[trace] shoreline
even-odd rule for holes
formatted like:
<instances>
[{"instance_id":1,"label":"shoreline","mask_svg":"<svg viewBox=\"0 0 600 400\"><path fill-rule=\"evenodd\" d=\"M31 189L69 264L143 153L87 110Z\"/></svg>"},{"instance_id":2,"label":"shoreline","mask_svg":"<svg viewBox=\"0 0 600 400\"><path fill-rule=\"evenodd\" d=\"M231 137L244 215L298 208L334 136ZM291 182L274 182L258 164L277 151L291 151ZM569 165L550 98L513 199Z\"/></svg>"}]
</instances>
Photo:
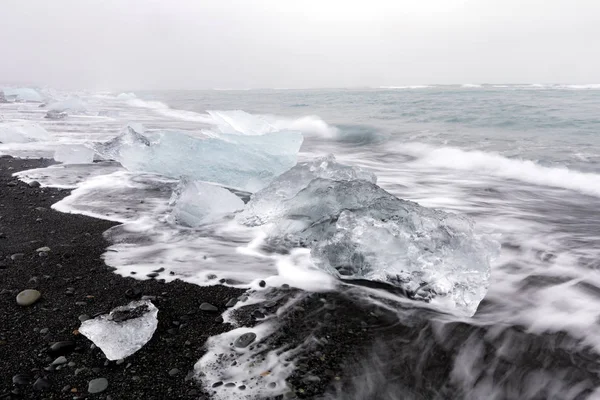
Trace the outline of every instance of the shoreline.
<instances>
[{"instance_id":1,"label":"shoreline","mask_svg":"<svg viewBox=\"0 0 600 400\"><path fill-rule=\"evenodd\" d=\"M20 159L3 156L0 160L0 399L31 398L71 399L78 398L133 399L188 399L209 398L195 380L186 377L204 353L204 343L208 337L231 330L231 325L220 322L218 317L226 308L226 303L246 291L222 286L202 287L176 280L167 284L153 279L140 281L114 274L101 258L109 244L102 234L117 223L75 214L64 214L50 209L51 205L70 194L71 190L32 187L11 176L17 171L47 166L51 161L42 159ZM117 306L128 304L133 299L125 293L132 288L147 296L155 296L152 301L159 308L158 327L151 340L137 352L120 363L107 360L99 349L90 349L91 342L76 331L81 323L79 317L86 315L90 317L106 313ZM76 348L66 356L68 363L57 368L49 367L55 358L48 353L49 346L58 341L74 341ZM14 297L23 289L35 289L42 293L40 300L28 307L18 306ZM100 377L108 379L109 386L103 393L88 395L88 381ZM38 378L43 378L50 386L40 392L32 387ZM219 312L203 312L199 307L205 301L217 307ZM26 384L13 385L13 377L19 374L29 375ZM41 256L35 250L49 246L50 251Z\"/></svg>"}]
</instances>

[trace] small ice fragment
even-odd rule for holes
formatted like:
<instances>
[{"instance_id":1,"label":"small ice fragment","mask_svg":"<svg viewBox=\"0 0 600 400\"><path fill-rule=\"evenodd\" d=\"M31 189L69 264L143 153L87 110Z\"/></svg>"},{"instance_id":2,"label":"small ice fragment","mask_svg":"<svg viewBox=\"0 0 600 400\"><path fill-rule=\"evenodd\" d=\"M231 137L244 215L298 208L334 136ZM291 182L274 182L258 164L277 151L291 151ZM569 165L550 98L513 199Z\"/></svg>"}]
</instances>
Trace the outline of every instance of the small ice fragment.
<instances>
[{"instance_id":1,"label":"small ice fragment","mask_svg":"<svg viewBox=\"0 0 600 400\"><path fill-rule=\"evenodd\" d=\"M37 124L29 122L7 122L3 123L0 123L0 143L22 143L51 140L51 138L48 132L44 128Z\"/></svg>"},{"instance_id":2,"label":"small ice fragment","mask_svg":"<svg viewBox=\"0 0 600 400\"><path fill-rule=\"evenodd\" d=\"M172 208L170 217L177 223L190 227L194 227L214 221L244 208L244 202L237 196L230 191L221 187L202 182L190 181L183 179L174 191L169 203Z\"/></svg>"},{"instance_id":3,"label":"small ice fragment","mask_svg":"<svg viewBox=\"0 0 600 400\"><path fill-rule=\"evenodd\" d=\"M69 115L65 112L62 112L54 110L49 110L45 116L44 118L54 120L58 120L66 118Z\"/></svg>"},{"instance_id":4,"label":"small ice fragment","mask_svg":"<svg viewBox=\"0 0 600 400\"><path fill-rule=\"evenodd\" d=\"M158 325L158 309L148 300L130 302L127 306L117 307L107 314L83 322L78 331L101 349L109 360L116 360L123 359L133 354L143 347L152 337Z\"/></svg>"},{"instance_id":5,"label":"small ice fragment","mask_svg":"<svg viewBox=\"0 0 600 400\"><path fill-rule=\"evenodd\" d=\"M83 145L60 145L56 150L54 156L55 160L64 164L88 164L93 162L95 151Z\"/></svg>"}]
</instances>

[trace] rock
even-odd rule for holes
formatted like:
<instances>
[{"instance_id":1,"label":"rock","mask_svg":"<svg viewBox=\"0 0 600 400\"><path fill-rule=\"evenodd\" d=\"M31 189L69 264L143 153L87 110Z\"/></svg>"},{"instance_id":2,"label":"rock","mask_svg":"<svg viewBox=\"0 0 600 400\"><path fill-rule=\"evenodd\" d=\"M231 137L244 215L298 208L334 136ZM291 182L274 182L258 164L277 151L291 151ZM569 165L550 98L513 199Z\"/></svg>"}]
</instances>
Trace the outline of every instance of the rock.
<instances>
[{"instance_id":1,"label":"rock","mask_svg":"<svg viewBox=\"0 0 600 400\"><path fill-rule=\"evenodd\" d=\"M170 376L174 376L178 374L179 374L180 371L176 368L171 369L168 373Z\"/></svg>"},{"instance_id":2,"label":"rock","mask_svg":"<svg viewBox=\"0 0 600 400\"><path fill-rule=\"evenodd\" d=\"M39 333L44 335L48 333L49 331L49 329L48 328L44 328L40 330Z\"/></svg>"},{"instance_id":3,"label":"rock","mask_svg":"<svg viewBox=\"0 0 600 400\"><path fill-rule=\"evenodd\" d=\"M37 181L33 181L29 183L29 187L34 188L38 188L42 185Z\"/></svg>"},{"instance_id":4,"label":"rock","mask_svg":"<svg viewBox=\"0 0 600 400\"><path fill-rule=\"evenodd\" d=\"M43 252L47 253L51 251L52 250L48 247L46 246L44 247L43 247L36 249L36 252L41 253L39 252Z\"/></svg>"},{"instance_id":5,"label":"rock","mask_svg":"<svg viewBox=\"0 0 600 400\"><path fill-rule=\"evenodd\" d=\"M137 287L135 287L127 290L126 289L125 295L127 298L136 300L141 298L143 293L141 289Z\"/></svg>"},{"instance_id":6,"label":"rock","mask_svg":"<svg viewBox=\"0 0 600 400\"><path fill-rule=\"evenodd\" d=\"M242 335L235 340L234 345L235 347L244 348L250 345L257 338L256 334L252 332L249 332Z\"/></svg>"},{"instance_id":7,"label":"rock","mask_svg":"<svg viewBox=\"0 0 600 400\"><path fill-rule=\"evenodd\" d=\"M238 300L237 298L233 298L231 299L227 302L226 307L231 308L229 307L233 307L237 304Z\"/></svg>"},{"instance_id":8,"label":"rock","mask_svg":"<svg viewBox=\"0 0 600 400\"><path fill-rule=\"evenodd\" d=\"M15 253L10 256L11 260L15 261L18 260L22 259L24 256L24 254L22 253Z\"/></svg>"},{"instance_id":9,"label":"rock","mask_svg":"<svg viewBox=\"0 0 600 400\"><path fill-rule=\"evenodd\" d=\"M223 382L222 381L218 381L218 382L213 383L212 387L215 388L223 385Z\"/></svg>"},{"instance_id":10,"label":"rock","mask_svg":"<svg viewBox=\"0 0 600 400\"><path fill-rule=\"evenodd\" d=\"M61 356L57 358L52 362L52 365L60 365L68 363L66 357L62 356Z\"/></svg>"},{"instance_id":11,"label":"rock","mask_svg":"<svg viewBox=\"0 0 600 400\"><path fill-rule=\"evenodd\" d=\"M162 267L154 270L152 270L152 272L159 273L165 271L165 268Z\"/></svg>"},{"instance_id":12,"label":"rock","mask_svg":"<svg viewBox=\"0 0 600 400\"><path fill-rule=\"evenodd\" d=\"M54 343L50 348L49 347L48 353L53 356L58 356L70 354L75 348L76 346L75 342L71 341L62 341Z\"/></svg>"},{"instance_id":13,"label":"rock","mask_svg":"<svg viewBox=\"0 0 600 400\"><path fill-rule=\"evenodd\" d=\"M107 389L109 384L107 379L105 378L98 378L90 381L88 385L88 392L93 394L96 393L100 393Z\"/></svg>"},{"instance_id":14,"label":"rock","mask_svg":"<svg viewBox=\"0 0 600 400\"><path fill-rule=\"evenodd\" d=\"M27 289L22 291L17 295L16 300L17 304L21 306L29 306L33 304L38 301L41 296L41 294L39 291L31 289Z\"/></svg>"},{"instance_id":15,"label":"rock","mask_svg":"<svg viewBox=\"0 0 600 400\"><path fill-rule=\"evenodd\" d=\"M200 310L208 312L217 312L218 310L218 308L208 303L202 303L200 306Z\"/></svg>"},{"instance_id":16,"label":"rock","mask_svg":"<svg viewBox=\"0 0 600 400\"><path fill-rule=\"evenodd\" d=\"M146 276L150 278L154 278L160 275L158 274L160 273L152 272L154 273L150 273L146 275Z\"/></svg>"},{"instance_id":17,"label":"rock","mask_svg":"<svg viewBox=\"0 0 600 400\"><path fill-rule=\"evenodd\" d=\"M18 374L14 376L13 376L12 380L13 384L18 385L26 385L30 383L32 379L31 375L25 374Z\"/></svg>"},{"instance_id":18,"label":"rock","mask_svg":"<svg viewBox=\"0 0 600 400\"><path fill-rule=\"evenodd\" d=\"M263 280L262 279L259 283L259 285L262 289L263 288L266 286L266 282Z\"/></svg>"},{"instance_id":19,"label":"rock","mask_svg":"<svg viewBox=\"0 0 600 400\"><path fill-rule=\"evenodd\" d=\"M79 316L78 319L82 322L89 320L90 318L87 314L83 314Z\"/></svg>"},{"instance_id":20,"label":"rock","mask_svg":"<svg viewBox=\"0 0 600 400\"><path fill-rule=\"evenodd\" d=\"M42 391L50 389L51 385L49 381L47 379L40 377L34 382L33 387L34 390Z\"/></svg>"}]
</instances>

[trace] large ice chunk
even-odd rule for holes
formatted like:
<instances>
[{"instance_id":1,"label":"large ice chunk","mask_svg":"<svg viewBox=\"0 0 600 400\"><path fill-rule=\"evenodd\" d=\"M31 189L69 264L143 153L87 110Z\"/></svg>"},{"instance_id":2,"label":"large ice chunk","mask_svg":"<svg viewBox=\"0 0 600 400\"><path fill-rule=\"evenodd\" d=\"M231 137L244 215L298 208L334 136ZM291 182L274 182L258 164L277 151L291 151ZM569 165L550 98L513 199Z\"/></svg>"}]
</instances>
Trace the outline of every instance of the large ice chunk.
<instances>
[{"instance_id":1,"label":"large ice chunk","mask_svg":"<svg viewBox=\"0 0 600 400\"><path fill-rule=\"evenodd\" d=\"M0 143L25 143L30 142L51 140L49 133L42 127L36 123L26 122L7 122L3 123L0 123Z\"/></svg>"},{"instance_id":2,"label":"large ice chunk","mask_svg":"<svg viewBox=\"0 0 600 400\"><path fill-rule=\"evenodd\" d=\"M238 135L221 135L217 137L198 137L178 131L158 132L151 142L148 138L132 130L105 144L96 147L97 152L105 157L110 155L130 171L149 172L156 173L175 178L186 177L191 179L212 182L252 192L261 189L277 176L295 165L298 152L303 140L301 133L281 131L258 136Z\"/></svg>"},{"instance_id":3,"label":"large ice chunk","mask_svg":"<svg viewBox=\"0 0 600 400\"><path fill-rule=\"evenodd\" d=\"M72 97L65 100L53 103L48 106L48 110L60 113L66 112L73 113L82 113L86 111L87 107L85 103L79 98L75 97Z\"/></svg>"},{"instance_id":4,"label":"large ice chunk","mask_svg":"<svg viewBox=\"0 0 600 400\"><path fill-rule=\"evenodd\" d=\"M55 151L54 158L55 160L64 164L85 164L92 163L94 159L95 150L83 145L60 145Z\"/></svg>"},{"instance_id":5,"label":"large ice chunk","mask_svg":"<svg viewBox=\"0 0 600 400\"><path fill-rule=\"evenodd\" d=\"M109 360L118 360L130 356L143 347L152 337L158 325L158 310L151 301L134 301L125 306L117 307L107 314L83 322L78 331L101 349Z\"/></svg>"},{"instance_id":6,"label":"large ice chunk","mask_svg":"<svg viewBox=\"0 0 600 400\"><path fill-rule=\"evenodd\" d=\"M108 160L120 161L125 156L121 154L121 150L126 152L139 147L139 153L144 153L145 149L143 148L150 146L150 140L143 135L143 126L136 124L128 124L123 130L120 135L107 142L101 143L97 143L93 146L95 151L102 157Z\"/></svg>"},{"instance_id":7,"label":"large ice chunk","mask_svg":"<svg viewBox=\"0 0 600 400\"><path fill-rule=\"evenodd\" d=\"M270 185L253 195L243 212L238 215L238 221L247 225L261 225L281 218L286 210L285 201L292 198L309 185L313 179L318 178L343 181L362 180L373 183L377 183L377 177L372 173L358 167L348 166L337 162L334 156L330 154L324 157L317 158L309 162L299 163L293 168L277 177Z\"/></svg>"},{"instance_id":8,"label":"large ice chunk","mask_svg":"<svg viewBox=\"0 0 600 400\"><path fill-rule=\"evenodd\" d=\"M279 130L261 117L247 113L241 110L234 110L230 111L206 111L212 118L218 129L222 134L247 135L263 135L263 134L276 132Z\"/></svg>"},{"instance_id":9,"label":"large ice chunk","mask_svg":"<svg viewBox=\"0 0 600 400\"><path fill-rule=\"evenodd\" d=\"M426 208L412 202L399 199L367 179L341 179L335 174L330 178L315 177L302 189L288 198L296 189L294 180L278 179L261 192L256 193L248 205L251 218L240 220L249 224L274 222L267 241L274 248L310 247L314 264L339 278L378 281L402 288L412 299L435 302L464 315L472 315L485 294L489 284L491 259L498 250L496 243L476 233L472 222L466 217ZM264 200L263 195L277 198L268 207L252 207L254 202ZM307 164L301 164L287 173L287 177L302 176Z\"/></svg>"},{"instance_id":10,"label":"large ice chunk","mask_svg":"<svg viewBox=\"0 0 600 400\"><path fill-rule=\"evenodd\" d=\"M230 191L224 188L202 182L194 181L190 181L183 179L174 191L169 203L172 208L170 216L173 221L186 226L193 227L212 222L244 208L244 203L241 199Z\"/></svg>"},{"instance_id":11,"label":"large ice chunk","mask_svg":"<svg viewBox=\"0 0 600 400\"><path fill-rule=\"evenodd\" d=\"M23 102L42 102L43 98L41 94L35 90L31 88L3 88L2 91L6 100L10 101Z\"/></svg>"}]
</instances>

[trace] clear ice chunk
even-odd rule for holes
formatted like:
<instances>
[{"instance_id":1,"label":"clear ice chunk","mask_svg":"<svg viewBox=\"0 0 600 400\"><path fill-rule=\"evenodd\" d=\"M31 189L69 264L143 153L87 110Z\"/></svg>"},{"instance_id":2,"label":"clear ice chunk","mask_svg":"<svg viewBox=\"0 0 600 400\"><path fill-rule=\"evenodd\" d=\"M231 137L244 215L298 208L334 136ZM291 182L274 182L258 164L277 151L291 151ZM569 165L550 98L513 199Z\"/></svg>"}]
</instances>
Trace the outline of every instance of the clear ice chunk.
<instances>
[{"instance_id":1,"label":"clear ice chunk","mask_svg":"<svg viewBox=\"0 0 600 400\"><path fill-rule=\"evenodd\" d=\"M185 177L190 179L217 183L225 186L254 192L265 186L277 176L295 165L298 152L303 140L302 135L297 132L281 131L258 136L246 135L220 135L216 137L196 137L179 131L159 132L151 140L129 127L128 132L108 142L95 147L96 151L104 157L110 157L118 161L129 171L156 173L175 178Z\"/></svg>"},{"instance_id":2,"label":"clear ice chunk","mask_svg":"<svg viewBox=\"0 0 600 400\"><path fill-rule=\"evenodd\" d=\"M169 203L171 208L170 219L179 224L190 227L194 227L217 220L244 208L244 202L237 196L230 191L224 188L202 182L194 181L189 181L184 179L179 184L173 193Z\"/></svg>"},{"instance_id":3,"label":"clear ice chunk","mask_svg":"<svg viewBox=\"0 0 600 400\"><path fill-rule=\"evenodd\" d=\"M93 162L94 158L95 151L94 150L83 145L61 145L55 150L54 157L55 160L64 164L88 164Z\"/></svg>"},{"instance_id":4,"label":"clear ice chunk","mask_svg":"<svg viewBox=\"0 0 600 400\"><path fill-rule=\"evenodd\" d=\"M36 123L26 122L6 122L4 123L0 123L0 143L24 143L51 140L50 134L42 127Z\"/></svg>"},{"instance_id":5,"label":"clear ice chunk","mask_svg":"<svg viewBox=\"0 0 600 400\"><path fill-rule=\"evenodd\" d=\"M158 310L149 300L132 302L125 306L117 307L107 314L83 322L78 331L98 346L109 360L116 360L123 359L133 354L143 347L152 337L158 325Z\"/></svg>"},{"instance_id":6,"label":"clear ice chunk","mask_svg":"<svg viewBox=\"0 0 600 400\"><path fill-rule=\"evenodd\" d=\"M274 222L266 242L273 248L309 247L314 265L339 278L349 280L368 280L382 282L401 289L412 299L433 302L462 315L473 315L488 290L491 258L498 252L498 244L475 232L473 223L466 217L423 207L413 202L402 200L387 192L361 174L356 175L359 179L340 179L340 174L331 174L329 178L316 177L296 194L297 182L293 178L308 179L306 163L293 168L262 191L255 194L240 218L250 224ZM263 206L257 207L259 199L264 201ZM244 219L247 212L254 218Z\"/></svg>"},{"instance_id":7,"label":"clear ice chunk","mask_svg":"<svg viewBox=\"0 0 600 400\"><path fill-rule=\"evenodd\" d=\"M79 98L75 97L72 97L65 100L53 103L48 106L48 110L60 113L66 112L75 113L81 113L86 111L87 107L85 103Z\"/></svg>"},{"instance_id":8,"label":"clear ice chunk","mask_svg":"<svg viewBox=\"0 0 600 400\"><path fill-rule=\"evenodd\" d=\"M269 186L254 194L244 210L237 217L238 221L246 225L261 225L281 218L286 210L285 202L293 197L310 184L313 179L318 178L343 181L358 180L364 180L375 184L378 178L372 173L358 167L348 166L337 162L334 156L330 154L324 157L317 158L309 162L299 163L294 167L277 177Z\"/></svg>"},{"instance_id":9,"label":"clear ice chunk","mask_svg":"<svg viewBox=\"0 0 600 400\"><path fill-rule=\"evenodd\" d=\"M2 90L5 99L9 101L24 102L42 102L43 98L41 94L34 89L30 88L4 88Z\"/></svg>"}]
</instances>

